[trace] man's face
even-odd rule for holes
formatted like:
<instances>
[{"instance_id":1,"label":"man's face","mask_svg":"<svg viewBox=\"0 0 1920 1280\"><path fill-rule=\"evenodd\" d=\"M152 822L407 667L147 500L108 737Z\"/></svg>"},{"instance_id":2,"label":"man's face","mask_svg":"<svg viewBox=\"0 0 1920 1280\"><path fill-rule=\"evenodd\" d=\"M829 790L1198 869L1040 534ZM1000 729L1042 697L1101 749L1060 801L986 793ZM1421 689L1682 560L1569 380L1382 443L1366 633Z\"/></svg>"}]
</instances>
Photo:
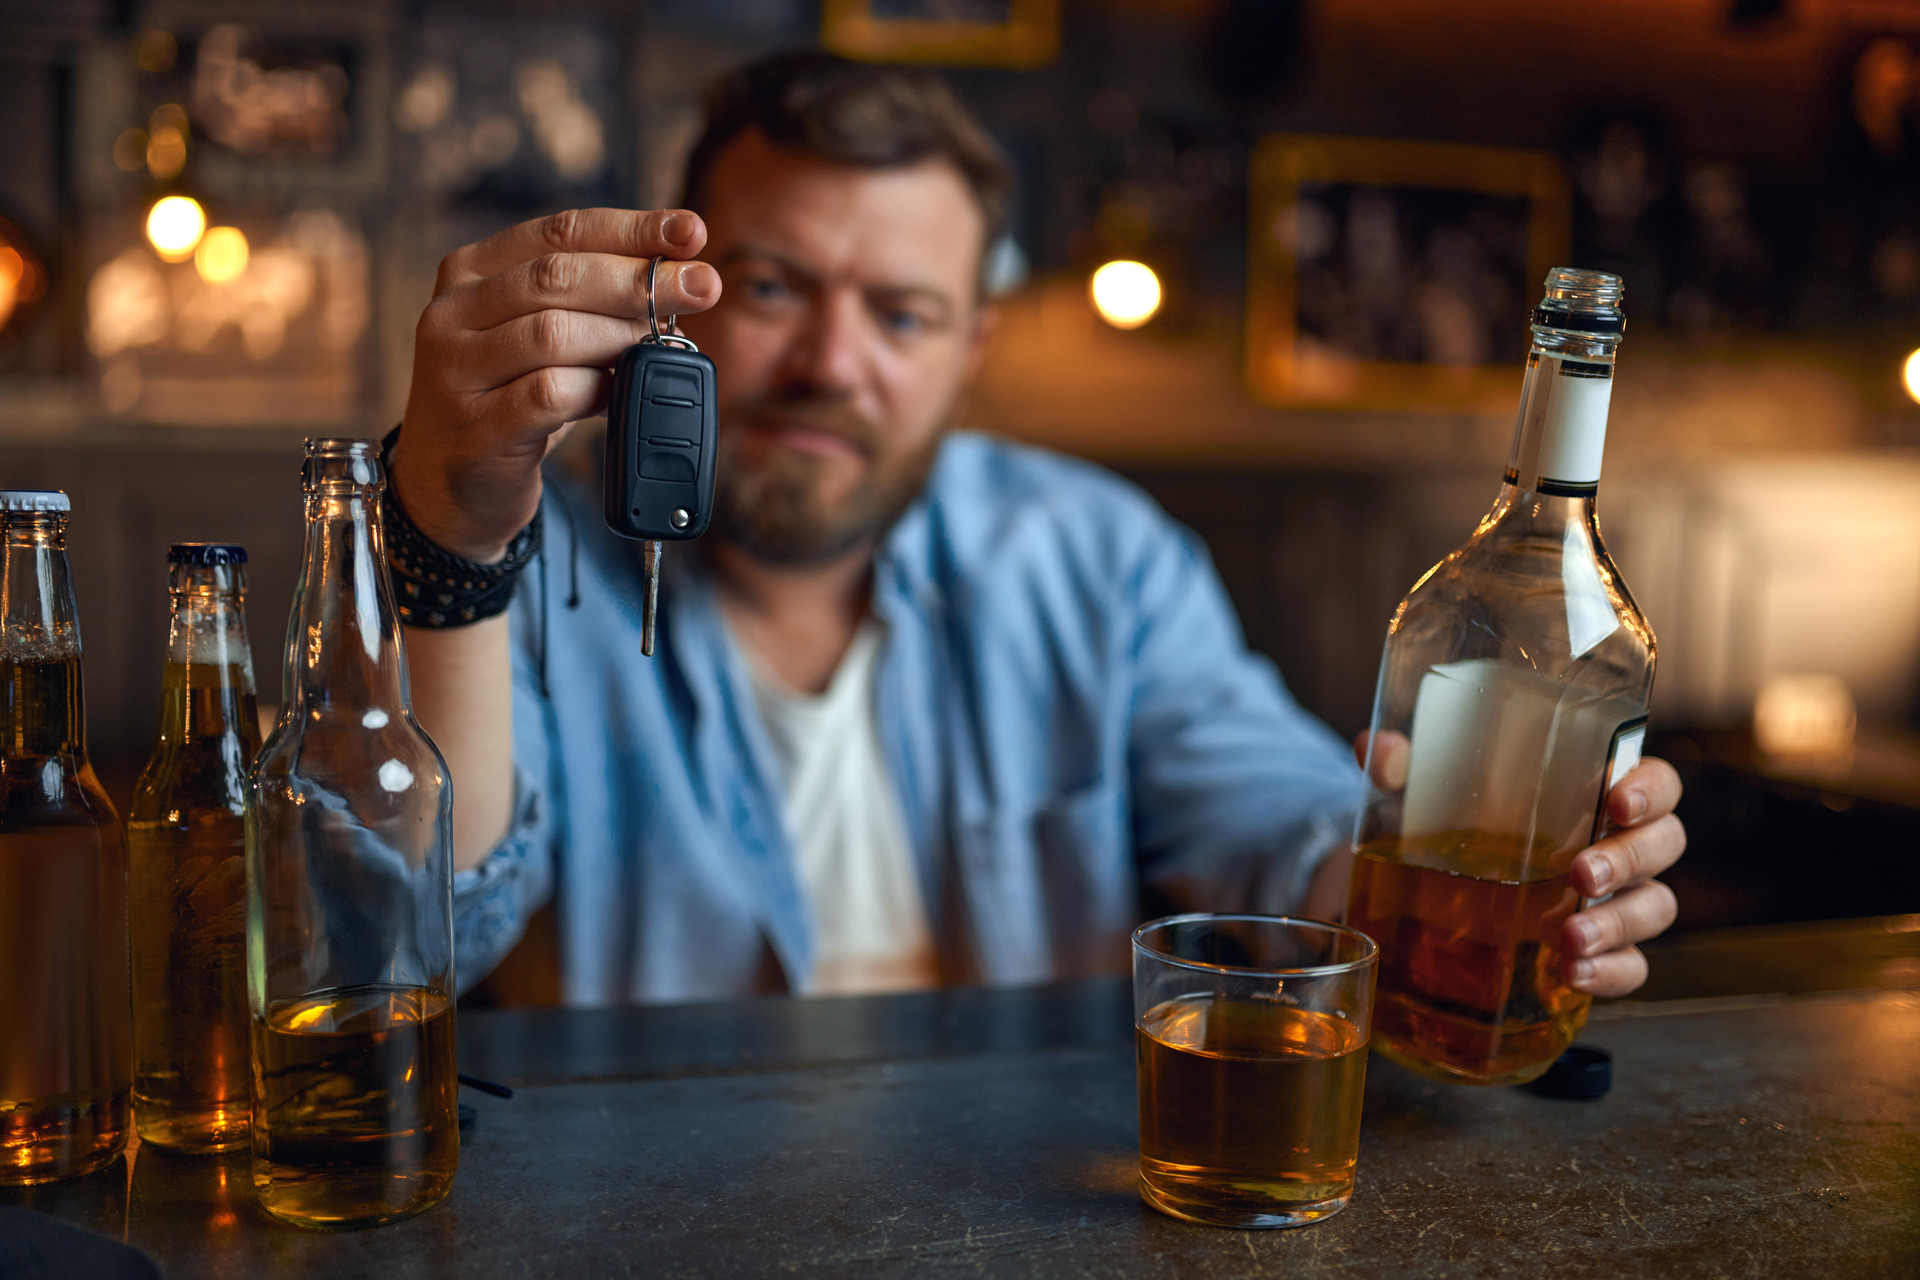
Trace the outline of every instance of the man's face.
<instances>
[{"instance_id":1,"label":"man's face","mask_svg":"<svg viewBox=\"0 0 1920 1280\"><path fill-rule=\"evenodd\" d=\"M919 493L958 395L981 356L988 323L976 296L985 220L959 173L943 159L898 169L866 170L775 147L755 129L729 143L709 172L701 210L710 234L704 257L722 272L724 295L712 312L685 318L684 328L716 365L719 391L719 448L713 530L721 537L767 563L800 565L820 562L875 542Z\"/></svg>"}]
</instances>

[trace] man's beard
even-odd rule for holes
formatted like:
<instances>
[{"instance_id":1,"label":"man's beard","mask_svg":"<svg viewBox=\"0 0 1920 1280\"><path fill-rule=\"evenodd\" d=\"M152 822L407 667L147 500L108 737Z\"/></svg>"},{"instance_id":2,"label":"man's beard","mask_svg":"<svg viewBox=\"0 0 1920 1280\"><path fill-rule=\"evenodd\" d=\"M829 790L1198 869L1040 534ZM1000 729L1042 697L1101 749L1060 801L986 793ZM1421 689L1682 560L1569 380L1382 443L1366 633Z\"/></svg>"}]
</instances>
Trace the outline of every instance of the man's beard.
<instances>
[{"instance_id":1,"label":"man's beard","mask_svg":"<svg viewBox=\"0 0 1920 1280\"><path fill-rule=\"evenodd\" d=\"M765 563L798 567L830 561L865 545L877 544L923 490L946 430L935 431L924 444L907 453L889 457L883 431L843 402L815 397L771 396L750 403L731 423L723 423L719 435L712 532ZM773 448L752 467L743 463L738 440L746 425L767 417L792 422L846 441L867 459L866 475L848 494L832 502L817 492L827 462L796 450Z\"/></svg>"}]
</instances>

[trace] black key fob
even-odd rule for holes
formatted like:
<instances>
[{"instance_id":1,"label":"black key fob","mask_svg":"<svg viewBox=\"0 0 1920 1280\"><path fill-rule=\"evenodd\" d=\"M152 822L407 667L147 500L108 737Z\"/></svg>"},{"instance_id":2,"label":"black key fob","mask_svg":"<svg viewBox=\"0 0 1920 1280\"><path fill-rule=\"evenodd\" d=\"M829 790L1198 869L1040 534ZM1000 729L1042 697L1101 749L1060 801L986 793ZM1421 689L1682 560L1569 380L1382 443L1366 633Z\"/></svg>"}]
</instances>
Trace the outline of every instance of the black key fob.
<instances>
[{"instance_id":1,"label":"black key fob","mask_svg":"<svg viewBox=\"0 0 1920 1280\"><path fill-rule=\"evenodd\" d=\"M626 538L665 541L691 540L708 528L713 502L717 408L714 364L683 339L667 334L659 339L649 338L625 351L616 363L608 411L604 483L604 515L610 529Z\"/></svg>"}]
</instances>

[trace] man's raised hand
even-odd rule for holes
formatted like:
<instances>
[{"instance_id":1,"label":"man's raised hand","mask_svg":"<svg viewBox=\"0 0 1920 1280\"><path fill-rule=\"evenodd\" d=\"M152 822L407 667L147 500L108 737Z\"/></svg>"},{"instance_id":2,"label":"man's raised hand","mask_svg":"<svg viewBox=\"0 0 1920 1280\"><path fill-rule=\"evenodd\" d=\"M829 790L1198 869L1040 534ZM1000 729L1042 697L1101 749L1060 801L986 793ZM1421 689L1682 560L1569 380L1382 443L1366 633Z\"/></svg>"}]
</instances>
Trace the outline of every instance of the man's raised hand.
<instances>
[{"instance_id":1,"label":"man's raised hand","mask_svg":"<svg viewBox=\"0 0 1920 1280\"><path fill-rule=\"evenodd\" d=\"M468 558L491 562L532 518L540 500L539 464L562 427L604 409L611 364L646 332L648 260L663 256L654 285L660 318L709 309L722 293L718 273L706 263L689 261L706 246L706 225L691 211L570 210L523 223L449 254L441 264L433 296L417 324L412 382L391 477L413 522L443 548Z\"/></svg>"}]
</instances>

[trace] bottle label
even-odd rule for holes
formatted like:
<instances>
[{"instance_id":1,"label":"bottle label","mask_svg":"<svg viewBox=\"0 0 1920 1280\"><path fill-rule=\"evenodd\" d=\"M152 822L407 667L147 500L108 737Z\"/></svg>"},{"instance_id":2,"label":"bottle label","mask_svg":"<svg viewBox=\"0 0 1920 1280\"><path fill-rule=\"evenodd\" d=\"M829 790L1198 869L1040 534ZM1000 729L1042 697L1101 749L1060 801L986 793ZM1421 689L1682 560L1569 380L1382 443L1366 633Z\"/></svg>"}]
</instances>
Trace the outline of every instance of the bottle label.
<instances>
[{"instance_id":1,"label":"bottle label","mask_svg":"<svg viewBox=\"0 0 1920 1280\"><path fill-rule=\"evenodd\" d=\"M1600 474L1614 367L1607 363L1572 360L1535 351L1529 357L1529 368L1507 480L1521 489L1563 496L1585 496L1595 493Z\"/></svg>"},{"instance_id":2,"label":"bottle label","mask_svg":"<svg viewBox=\"0 0 1920 1280\"><path fill-rule=\"evenodd\" d=\"M1603 783L1596 812L1590 843L1599 839L1606 833L1609 825L1606 818L1607 802L1613 788L1640 763L1649 721L1648 715L1640 715L1624 722L1614 731L1603 773Z\"/></svg>"},{"instance_id":3,"label":"bottle label","mask_svg":"<svg viewBox=\"0 0 1920 1280\"><path fill-rule=\"evenodd\" d=\"M1583 697L1561 680L1497 659L1473 659L1434 665L1422 676L1410 726L1409 772L1403 794L1400 829L1404 840L1417 841L1468 831L1513 837L1518 847L1570 853L1592 842L1596 813L1612 783L1637 763L1646 724L1645 706L1619 696Z\"/></svg>"}]
</instances>

